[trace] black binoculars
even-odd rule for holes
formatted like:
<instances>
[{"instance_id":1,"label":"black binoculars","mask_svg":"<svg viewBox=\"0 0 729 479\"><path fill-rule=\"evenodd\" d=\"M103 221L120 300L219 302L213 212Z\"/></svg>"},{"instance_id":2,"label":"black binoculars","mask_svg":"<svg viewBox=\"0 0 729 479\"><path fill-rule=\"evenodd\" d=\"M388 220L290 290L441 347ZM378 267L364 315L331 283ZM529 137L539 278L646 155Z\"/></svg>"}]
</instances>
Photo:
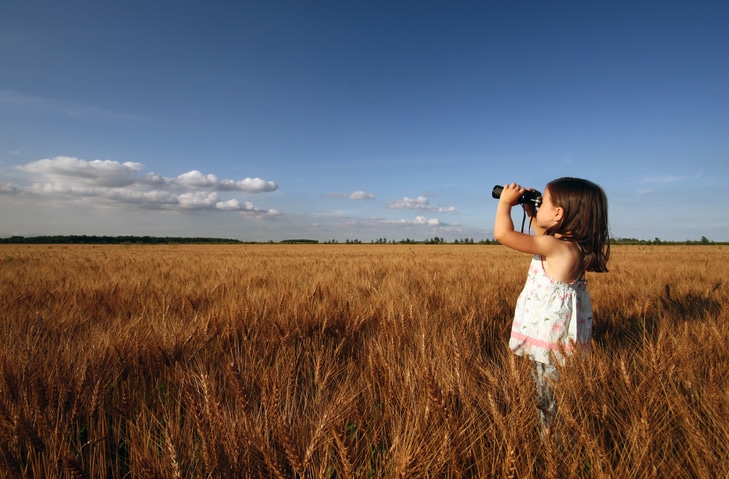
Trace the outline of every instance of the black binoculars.
<instances>
[{"instance_id":1,"label":"black binoculars","mask_svg":"<svg viewBox=\"0 0 729 479\"><path fill-rule=\"evenodd\" d=\"M535 207L540 207L542 200L542 193L536 190L532 189L527 189L520 197L518 201L519 204L531 204ZM501 185L495 185L492 191L492 197L496 199L500 198L503 188Z\"/></svg>"}]
</instances>

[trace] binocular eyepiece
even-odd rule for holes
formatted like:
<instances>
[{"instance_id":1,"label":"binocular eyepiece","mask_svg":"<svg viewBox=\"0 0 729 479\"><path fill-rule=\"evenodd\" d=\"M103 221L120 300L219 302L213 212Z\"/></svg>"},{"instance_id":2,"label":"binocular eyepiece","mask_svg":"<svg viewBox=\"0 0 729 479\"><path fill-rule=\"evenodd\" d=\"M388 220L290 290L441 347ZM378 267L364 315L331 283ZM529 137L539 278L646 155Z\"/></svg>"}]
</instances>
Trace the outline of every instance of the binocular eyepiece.
<instances>
[{"instance_id":1,"label":"binocular eyepiece","mask_svg":"<svg viewBox=\"0 0 729 479\"><path fill-rule=\"evenodd\" d=\"M542 193L536 190L531 189L527 189L520 197L518 201L519 204L531 204L535 207L540 207L542 200ZM503 188L501 185L495 185L492 191L492 197L496 199L500 198Z\"/></svg>"}]
</instances>

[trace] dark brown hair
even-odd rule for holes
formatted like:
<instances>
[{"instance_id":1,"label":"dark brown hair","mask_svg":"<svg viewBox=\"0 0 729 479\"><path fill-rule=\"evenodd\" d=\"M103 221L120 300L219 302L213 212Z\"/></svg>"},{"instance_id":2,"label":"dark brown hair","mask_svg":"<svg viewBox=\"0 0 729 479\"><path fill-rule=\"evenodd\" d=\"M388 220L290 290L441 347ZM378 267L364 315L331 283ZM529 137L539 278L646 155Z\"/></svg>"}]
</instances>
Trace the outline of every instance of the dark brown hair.
<instances>
[{"instance_id":1,"label":"dark brown hair","mask_svg":"<svg viewBox=\"0 0 729 479\"><path fill-rule=\"evenodd\" d=\"M571 241L575 242L583 252L583 266L585 271L598 272L608 272L607 263L610 252L610 242L608 226L608 207L607 198L601 187L591 181L578 178L564 177L555 180L547 184L546 188L549 192L552 204L564 210L562 221L546 230L545 234L552 235L558 234Z\"/></svg>"}]
</instances>

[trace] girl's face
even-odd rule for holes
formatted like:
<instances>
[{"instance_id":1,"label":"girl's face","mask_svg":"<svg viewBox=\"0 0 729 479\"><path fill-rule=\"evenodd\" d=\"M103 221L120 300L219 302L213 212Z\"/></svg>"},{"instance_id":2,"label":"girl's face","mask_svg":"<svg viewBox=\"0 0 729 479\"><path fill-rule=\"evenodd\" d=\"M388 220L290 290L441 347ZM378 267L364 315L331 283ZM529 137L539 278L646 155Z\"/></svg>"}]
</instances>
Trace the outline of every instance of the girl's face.
<instances>
[{"instance_id":1,"label":"girl's face","mask_svg":"<svg viewBox=\"0 0 729 479\"><path fill-rule=\"evenodd\" d=\"M560 207L553 204L549 189L545 189L541 204L537 211L537 226L547 229L556 224L562 219L563 213L563 209Z\"/></svg>"}]
</instances>

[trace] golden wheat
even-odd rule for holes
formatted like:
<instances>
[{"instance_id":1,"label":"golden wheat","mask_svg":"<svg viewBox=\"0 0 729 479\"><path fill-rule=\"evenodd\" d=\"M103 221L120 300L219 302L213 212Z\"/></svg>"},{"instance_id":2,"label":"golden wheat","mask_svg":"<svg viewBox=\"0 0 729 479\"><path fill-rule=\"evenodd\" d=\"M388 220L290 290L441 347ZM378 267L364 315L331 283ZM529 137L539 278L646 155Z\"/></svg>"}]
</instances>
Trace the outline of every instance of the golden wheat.
<instances>
[{"instance_id":1,"label":"golden wheat","mask_svg":"<svg viewBox=\"0 0 729 479\"><path fill-rule=\"evenodd\" d=\"M721 246L614 246L609 273L588 276L595 310L594 352L573 360L563 369L556 392L561 416L553 434L543 439L538 430L530 366L509 353L507 343L514 304L525 277L529 258L499 246L455 245L361 245L85 246L2 245L0 253L0 476L5 477L606 477L726 477L729 473L729 328L727 324L729 249Z\"/></svg>"}]
</instances>

